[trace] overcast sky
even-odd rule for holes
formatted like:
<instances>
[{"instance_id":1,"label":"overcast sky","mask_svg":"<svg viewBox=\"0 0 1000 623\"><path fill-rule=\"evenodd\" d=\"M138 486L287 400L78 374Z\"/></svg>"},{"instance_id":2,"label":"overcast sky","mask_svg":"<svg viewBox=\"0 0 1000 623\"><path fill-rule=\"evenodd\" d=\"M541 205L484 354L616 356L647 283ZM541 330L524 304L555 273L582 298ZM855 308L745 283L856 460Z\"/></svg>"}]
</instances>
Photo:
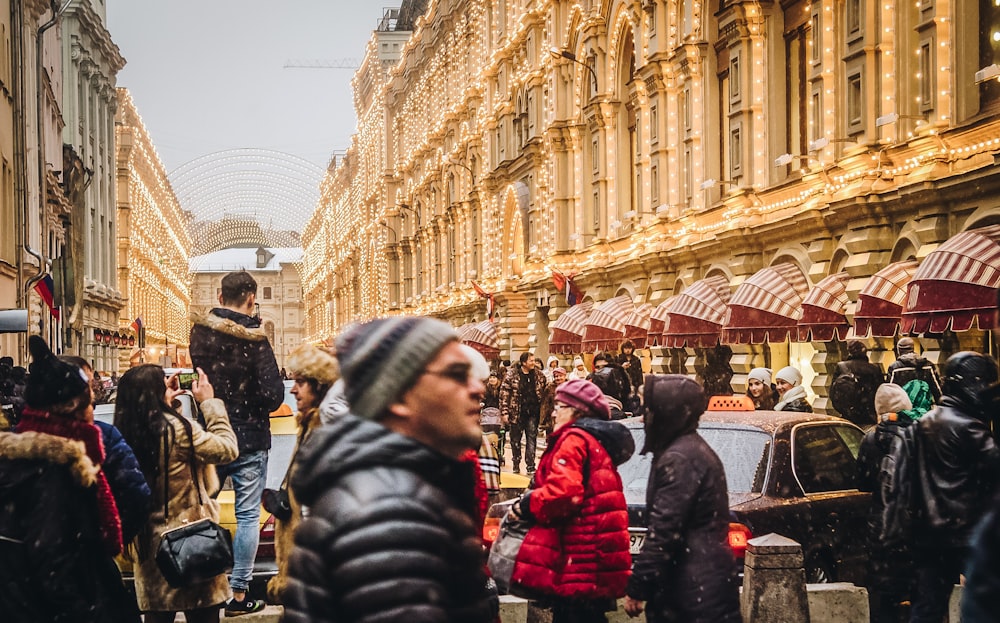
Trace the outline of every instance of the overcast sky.
<instances>
[{"instance_id":1,"label":"overcast sky","mask_svg":"<svg viewBox=\"0 0 1000 623\"><path fill-rule=\"evenodd\" d=\"M168 172L193 159L216 151L238 148L266 148L294 154L325 168L333 151L346 149L356 126L350 82L355 71L344 69L284 69L286 61L337 61L362 58L367 43L382 14L383 3L360 0L107 0L108 30L128 63L117 79L118 85L128 88ZM385 6L398 6L399 2L389 2Z\"/></svg>"}]
</instances>

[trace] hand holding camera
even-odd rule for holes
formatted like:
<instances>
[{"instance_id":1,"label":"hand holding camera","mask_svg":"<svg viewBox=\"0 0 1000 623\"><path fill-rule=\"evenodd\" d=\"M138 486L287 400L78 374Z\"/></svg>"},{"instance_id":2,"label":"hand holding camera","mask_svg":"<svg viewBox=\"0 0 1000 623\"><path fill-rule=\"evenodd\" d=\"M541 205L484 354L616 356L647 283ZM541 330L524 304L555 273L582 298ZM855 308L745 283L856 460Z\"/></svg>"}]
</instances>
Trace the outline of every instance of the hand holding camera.
<instances>
[{"instance_id":1,"label":"hand holding camera","mask_svg":"<svg viewBox=\"0 0 1000 623\"><path fill-rule=\"evenodd\" d=\"M199 404L207 400L214 398L214 388L210 383L207 375L201 368L197 368L197 373L192 381L191 392L195 399Z\"/></svg>"}]
</instances>

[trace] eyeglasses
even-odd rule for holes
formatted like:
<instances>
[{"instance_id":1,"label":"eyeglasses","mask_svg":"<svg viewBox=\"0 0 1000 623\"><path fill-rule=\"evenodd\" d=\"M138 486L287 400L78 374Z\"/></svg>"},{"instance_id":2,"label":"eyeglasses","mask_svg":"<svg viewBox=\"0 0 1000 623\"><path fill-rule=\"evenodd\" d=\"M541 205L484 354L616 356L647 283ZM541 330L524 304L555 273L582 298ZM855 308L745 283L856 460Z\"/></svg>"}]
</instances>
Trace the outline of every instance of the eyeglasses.
<instances>
[{"instance_id":1,"label":"eyeglasses","mask_svg":"<svg viewBox=\"0 0 1000 623\"><path fill-rule=\"evenodd\" d=\"M573 408L568 405L564 403L559 402L555 402L553 405L553 411L556 411L565 408Z\"/></svg>"},{"instance_id":2,"label":"eyeglasses","mask_svg":"<svg viewBox=\"0 0 1000 623\"><path fill-rule=\"evenodd\" d=\"M451 380L462 385L467 385L470 379L472 365L465 363L453 363L440 370L424 370L423 374L431 375Z\"/></svg>"}]
</instances>

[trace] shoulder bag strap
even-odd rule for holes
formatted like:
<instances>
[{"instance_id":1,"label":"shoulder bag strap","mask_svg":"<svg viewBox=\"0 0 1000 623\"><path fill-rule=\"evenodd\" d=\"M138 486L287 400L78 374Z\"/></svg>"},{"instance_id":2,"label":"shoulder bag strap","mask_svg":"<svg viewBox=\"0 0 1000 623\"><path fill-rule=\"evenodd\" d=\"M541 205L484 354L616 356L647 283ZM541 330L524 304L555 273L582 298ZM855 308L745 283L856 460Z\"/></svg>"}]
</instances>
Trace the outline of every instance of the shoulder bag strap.
<instances>
[{"instance_id":1,"label":"shoulder bag strap","mask_svg":"<svg viewBox=\"0 0 1000 623\"><path fill-rule=\"evenodd\" d=\"M199 505L203 504L200 483L198 476L194 454L193 435L190 423L182 421L180 422L185 429L189 442L190 448L189 467L191 472L192 480L195 486L198 498ZM162 471L164 494L164 519L168 518L169 482L169 448L167 442L167 435L165 430L163 437L163 467Z\"/></svg>"}]
</instances>

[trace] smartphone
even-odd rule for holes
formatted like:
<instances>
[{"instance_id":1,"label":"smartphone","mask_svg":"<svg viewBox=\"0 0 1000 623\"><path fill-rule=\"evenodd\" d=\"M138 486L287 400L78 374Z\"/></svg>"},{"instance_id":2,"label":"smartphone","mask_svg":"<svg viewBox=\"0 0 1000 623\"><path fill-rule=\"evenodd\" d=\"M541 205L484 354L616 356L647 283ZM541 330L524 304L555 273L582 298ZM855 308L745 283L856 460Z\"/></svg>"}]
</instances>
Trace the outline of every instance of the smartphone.
<instances>
[{"instance_id":1,"label":"smartphone","mask_svg":"<svg viewBox=\"0 0 1000 623\"><path fill-rule=\"evenodd\" d=\"M178 373L178 380L180 389L186 390L190 390L194 381L198 378L198 373Z\"/></svg>"}]
</instances>

